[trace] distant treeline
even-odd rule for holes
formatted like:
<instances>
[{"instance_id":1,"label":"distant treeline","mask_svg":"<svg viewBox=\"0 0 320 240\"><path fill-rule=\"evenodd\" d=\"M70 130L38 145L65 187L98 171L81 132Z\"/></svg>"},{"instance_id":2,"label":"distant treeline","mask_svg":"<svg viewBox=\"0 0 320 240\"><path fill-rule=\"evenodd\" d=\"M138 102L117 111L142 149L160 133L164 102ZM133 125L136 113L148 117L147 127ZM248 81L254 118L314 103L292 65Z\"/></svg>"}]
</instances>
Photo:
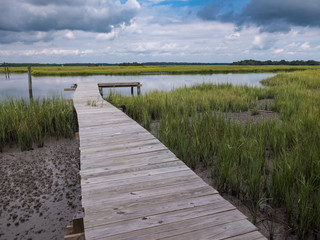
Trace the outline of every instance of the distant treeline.
<instances>
[{"instance_id":1,"label":"distant treeline","mask_svg":"<svg viewBox=\"0 0 320 240\"><path fill-rule=\"evenodd\" d=\"M106 63L74 63L56 64L52 64L44 63L46 64L38 63L4 63L0 64L0 67L6 67L4 66L11 67L17 67L36 66L53 66L57 67L62 66L93 66L91 67L100 66L159 66L186 65L230 65L230 63L199 63L179 62L147 62L143 63L133 62L132 63L128 62L123 62L125 63L116 63L112 64Z\"/></svg>"},{"instance_id":2,"label":"distant treeline","mask_svg":"<svg viewBox=\"0 0 320 240\"><path fill-rule=\"evenodd\" d=\"M179 65L183 66L186 65L230 65L230 63L204 63L192 62L194 63L186 62L144 62L146 63L142 63L142 65L149 66L165 66L176 65L174 66Z\"/></svg>"},{"instance_id":3,"label":"distant treeline","mask_svg":"<svg viewBox=\"0 0 320 240\"><path fill-rule=\"evenodd\" d=\"M119 64L98 63L73 63L57 64L53 64L43 63L45 64L39 63L2 63L0 66L1 67L7 66L10 67L21 67L32 66L36 67L41 66L52 66L56 67L63 66L118 66Z\"/></svg>"},{"instance_id":4,"label":"distant treeline","mask_svg":"<svg viewBox=\"0 0 320 240\"><path fill-rule=\"evenodd\" d=\"M141 63L135 62L129 63L131 62L116 63L112 64L106 63L76 63L54 64L30 63L4 63L0 64L0 67L15 67L38 66L53 66L57 67L64 66L87 66L91 67L106 66L173 66L200 65L256 65L292 65L296 66L298 65L302 66L311 65L320 65L320 62L313 60L304 61L300 60L288 61L284 60L278 61L270 61L272 60L262 61L255 60L249 59L251 60L244 60L236 62L231 63L204 63L192 62L194 63L186 62L147 62Z\"/></svg>"},{"instance_id":5,"label":"distant treeline","mask_svg":"<svg viewBox=\"0 0 320 240\"><path fill-rule=\"evenodd\" d=\"M148 62L140 63L134 62L132 63L120 63L119 66L178 66L195 65L230 65L230 63L202 63L192 62L194 63L186 62Z\"/></svg>"},{"instance_id":6,"label":"distant treeline","mask_svg":"<svg viewBox=\"0 0 320 240\"><path fill-rule=\"evenodd\" d=\"M119 66L143 66L143 64L135 62L131 63L127 62L128 63L120 63Z\"/></svg>"},{"instance_id":7,"label":"distant treeline","mask_svg":"<svg viewBox=\"0 0 320 240\"><path fill-rule=\"evenodd\" d=\"M270 61L272 60L262 61L255 60L249 59L251 60L244 60L236 62L234 62L230 65L320 65L320 62L312 60L303 61L301 60L288 61L284 60L278 61Z\"/></svg>"}]
</instances>

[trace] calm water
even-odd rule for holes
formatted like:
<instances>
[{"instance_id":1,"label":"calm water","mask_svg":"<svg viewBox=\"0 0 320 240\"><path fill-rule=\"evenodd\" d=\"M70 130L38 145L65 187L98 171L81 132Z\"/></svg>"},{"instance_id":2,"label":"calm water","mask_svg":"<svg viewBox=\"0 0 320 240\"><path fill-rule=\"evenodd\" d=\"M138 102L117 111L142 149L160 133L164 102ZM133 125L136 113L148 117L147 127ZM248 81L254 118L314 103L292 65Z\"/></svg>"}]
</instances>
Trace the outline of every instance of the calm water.
<instances>
[{"instance_id":1,"label":"calm water","mask_svg":"<svg viewBox=\"0 0 320 240\"><path fill-rule=\"evenodd\" d=\"M169 91L176 88L186 86L190 86L203 83L213 83L218 84L225 83L229 83L233 85L244 85L261 87L260 81L267 78L274 76L274 74L264 73L259 73L257 74L223 74L201 75L155 75L133 76L109 76L61 77L33 77L32 81L33 85L33 94L34 98L56 96L62 96L67 99L73 97L73 92L65 92L63 88L68 88L75 83L80 82L140 82L142 86L141 90L142 94L152 90L160 90ZM9 97L18 98L28 98L28 78L27 74L11 74L9 79L5 79L4 74L0 76L0 101ZM130 93L130 88L119 88L114 91L129 95ZM104 89L104 96L108 94L110 90L108 89Z\"/></svg>"}]
</instances>

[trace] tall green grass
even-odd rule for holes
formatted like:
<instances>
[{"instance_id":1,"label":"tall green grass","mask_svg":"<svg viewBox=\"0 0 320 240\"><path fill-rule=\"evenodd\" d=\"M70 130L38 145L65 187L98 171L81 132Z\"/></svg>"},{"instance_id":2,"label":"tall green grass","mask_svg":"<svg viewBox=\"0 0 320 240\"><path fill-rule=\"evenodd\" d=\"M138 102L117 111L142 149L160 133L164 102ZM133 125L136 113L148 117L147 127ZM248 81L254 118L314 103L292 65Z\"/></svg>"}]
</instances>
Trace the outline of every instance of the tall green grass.
<instances>
[{"instance_id":1,"label":"tall green grass","mask_svg":"<svg viewBox=\"0 0 320 240\"><path fill-rule=\"evenodd\" d=\"M198 163L211 170L216 180L218 190L234 195L243 201L250 203L254 222L262 205L267 205L271 209L285 208L288 223L293 231L302 239L313 231L320 232L320 97L320 71L310 70L309 71L281 74L264 81L265 88L251 88L243 86L234 87L230 85L212 85L204 84L188 88L180 88L169 93L156 91L137 97L125 97L115 94L108 95L107 100L117 106L123 105L127 106L127 114L142 124L145 128L150 129L152 120L159 120L160 125L156 136L183 161L193 169ZM274 104L272 108L280 114L280 118L261 122L248 122L243 124L228 118L225 112L241 112L257 106L257 99L274 98Z\"/></svg>"},{"instance_id":2,"label":"tall green grass","mask_svg":"<svg viewBox=\"0 0 320 240\"><path fill-rule=\"evenodd\" d=\"M0 103L0 152L5 145L11 145L17 143L22 151L31 149L34 144L40 147L44 145L44 138L48 136L59 138L62 137L71 138L77 129L77 119L76 114L73 108L70 104L65 103L63 99L53 97L55 98L47 98L28 101L23 99L11 99Z\"/></svg>"}]
</instances>

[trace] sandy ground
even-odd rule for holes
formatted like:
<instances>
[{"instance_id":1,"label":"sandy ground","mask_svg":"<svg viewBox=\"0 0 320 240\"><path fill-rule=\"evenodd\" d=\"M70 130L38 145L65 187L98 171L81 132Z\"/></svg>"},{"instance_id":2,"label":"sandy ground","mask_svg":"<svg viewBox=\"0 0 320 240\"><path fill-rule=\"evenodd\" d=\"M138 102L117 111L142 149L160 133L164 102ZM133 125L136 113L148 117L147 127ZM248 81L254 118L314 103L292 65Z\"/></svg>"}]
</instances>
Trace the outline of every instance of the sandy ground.
<instances>
[{"instance_id":1,"label":"sandy ground","mask_svg":"<svg viewBox=\"0 0 320 240\"><path fill-rule=\"evenodd\" d=\"M79 144L77 140L62 139L58 141L54 140L46 141L44 148L39 148L29 151L22 152L18 149L6 149L0 156L0 239L4 239L8 240L15 239L62 239L66 233L66 226L70 224L75 213L81 209L81 202L80 197L81 191L80 186L77 182L77 176L79 169Z\"/></svg>"}]
</instances>

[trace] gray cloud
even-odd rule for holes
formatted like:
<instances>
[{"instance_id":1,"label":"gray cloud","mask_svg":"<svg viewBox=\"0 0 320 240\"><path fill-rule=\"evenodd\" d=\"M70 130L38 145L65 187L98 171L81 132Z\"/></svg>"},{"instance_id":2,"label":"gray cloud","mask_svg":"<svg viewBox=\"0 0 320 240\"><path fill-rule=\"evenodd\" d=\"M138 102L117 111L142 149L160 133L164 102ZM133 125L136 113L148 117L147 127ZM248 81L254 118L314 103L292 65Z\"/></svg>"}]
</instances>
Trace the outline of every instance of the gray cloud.
<instances>
[{"instance_id":1,"label":"gray cloud","mask_svg":"<svg viewBox=\"0 0 320 240\"><path fill-rule=\"evenodd\" d=\"M214 3L204 7L198 14L199 17L205 20L217 20L221 19L222 15L221 17L222 14L218 13L220 12L220 7L216 4Z\"/></svg>"},{"instance_id":2,"label":"gray cloud","mask_svg":"<svg viewBox=\"0 0 320 240\"><path fill-rule=\"evenodd\" d=\"M129 24L130 20L135 17L140 7L136 0L128 0L125 4L121 4L119 0L71 0L67 1L63 0L51 0L47 1L39 0L2 0L0 7L0 31L7 33L0 37L0 42L6 42L6 37L11 34L7 32L12 32L12 35L20 35L13 32L37 32L35 31L46 32L64 30L76 30L92 32L109 32L113 26L118 26L124 23Z\"/></svg>"},{"instance_id":3,"label":"gray cloud","mask_svg":"<svg viewBox=\"0 0 320 240\"><path fill-rule=\"evenodd\" d=\"M20 32L4 31L0 31L0 43L5 44L10 44L10 43L19 41L24 43L25 44L32 44L39 41L46 42L53 40L54 36L53 32L37 32L33 31L27 32Z\"/></svg>"},{"instance_id":4,"label":"gray cloud","mask_svg":"<svg viewBox=\"0 0 320 240\"><path fill-rule=\"evenodd\" d=\"M240 28L244 26L253 25L260 27L260 31L265 32L286 32L290 31L292 26L303 26L320 27L320 23L319 19L320 13L320 0L280 0L251 0L248 4L244 6L242 10L238 13L231 11L227 12L222 10L220 4L211 4L198 13L199 17L205 20L214 20L224 22L233 22Z\"/></svg>"},{"instance_id":5,"label":"gray cloud","mask_svg":"<svg viewBox=\"0 0 320 240\"><path fill-rule=\"evenodd\" d=\"M44 6L53 5L84 5L86 1L84 0L71 0L65 1L67 0L49 0L45 1L41 0L25 0L24 3L28 3L32 5Z\"/></svg>"}]
</instances>

